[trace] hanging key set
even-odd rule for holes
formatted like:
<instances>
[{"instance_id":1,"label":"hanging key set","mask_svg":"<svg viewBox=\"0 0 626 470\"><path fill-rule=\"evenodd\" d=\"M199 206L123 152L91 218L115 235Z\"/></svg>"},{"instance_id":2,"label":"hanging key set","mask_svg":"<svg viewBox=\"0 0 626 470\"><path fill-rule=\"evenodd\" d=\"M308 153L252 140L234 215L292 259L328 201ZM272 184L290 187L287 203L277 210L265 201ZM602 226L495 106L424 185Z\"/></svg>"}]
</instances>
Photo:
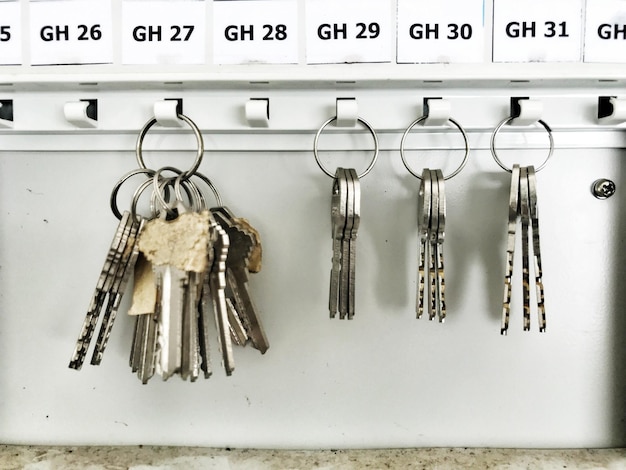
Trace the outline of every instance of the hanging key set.
<instances>
[{"instance_id":1,"label":"hanging key set","mask_svg":"<svg viewBox=\"0 0 626 470\"><path fill-rule=\"evenodd\" d=\"M421 318L427 309L430 321L436 318L441 324L445 321L447 313L445 297L444 250L445 229L447 213L445 191L445 182L460 173L467 163L470 152L469 140L462 126L449 116L449 108L435 100L429 115L425 115L412 122L403 134L400 146L401 159L407 170L420 181L417 203L418 256L417 261L416 318ZM336 115L322 124L315 136L313 149L316 162L321 170L333 179L331 198L332 255L329 294L329 316L334 319L339 311L339 319L353 319L355 314L356 254L357 231L360 224L360 179L369 173L377 161L379 150L378 138L375 131L368 122L357 116L353 119L371 134L374 144L373 156L367 168L359 175L355 169L337 168L334 174L324 166L319 156L318 148L320 136L328 126L339 121ZM506 335L509 323L515 241L515 228L519 218L522 224L522 263L523 329L527 332L530 328L530 256L529 231L532 231L532 249L540 332L546 332L546 319L540 246L535 169L531 166L521 168L517 164L511 169L507 168L498 157L495 140L502 127L516 119L520 120L519 116L507 118L498 125L492 134L491 143L492 156L501 168L513 174L509 215L507 250L507 265L501 334ZM407 138L415 127L420 124L427 126L447 126L459 131L464 141L464 155L460 164L451 174L444 176L441 169L424 168L421 173L414 170L409 163L405 149ZM553 154L554 142L551 128L543 120L531 118L521 125L540 124L547 131L550 142L549 155L536 171L541 170Z\"/></svg>"},{"instance_id":2,"label":"hanging key set","mask_svg":"<svg viewBox=\"0 0 626 470\"><path fill-rule=\"evenodd\" d=\"M123 176L114 187L111 196L111 209L120 222L108 252L69 365L72 369L81 369L97 326L99 330L91 358L91 365L100 365L123 296L130 277L134 273L134 290L129 314L136 317L130 356L130 368L144 384L156 373L166 380L175 374L194 382L201 374L208 379L212 373L210 354L212 343L217 345L226 374L231 375L234 369L233 344L243 346L249 343L264 354L270 346L248 287L249 273L259 271L261 267L261 243L259 234L247 220L236 217L222 202L219 194L212 182L198 171L204 152L203 139L195 123L184 115L177 116L192 128L199 147L193 166L184 172L172 167L151 170L145 164L142 152L143 141L148 131L158 121L153 117L142 129L137 140L136 153L139 168ZM120 187L129 179L142 174L148 177L134 192L130 209L121 214L116 203ZM150 187L152 191L150 199L151 217L145 218L138 213L137 207L142 194ZM199 183L209 188L218 204L210 208ZM217 342L213 341L212 329L216 331ZM166 171L175 175L166 178Z\"/></svg>"},{"instance_id":3,"label":"hanging key set","mask_svg":"<svg viewBox=\"0 0 626 470\"><path fill-rule=\"evenodd\" d=\"M264 354L269 344L248 286L249 274L261 270L261 243L259 234L246 220L235 216L223 203L212 181L198 171L204 152L203 136L193 121L177 111L175 116L192 128L198 147L194 164L186 172L167 166L156 171L145 166L142 149L144 138L158 118L150 119L140 131L136 146L136 156L139 168L123 175L111 192L111 210L120 221L106 257L69 365L72 369L81 369L96 331L97 335L90 364L100 364L130 277L134 274L132 304L128 313L136 318L130 356L130 367L145 385L155 373L165 380L174 375L193 382L202 374L206 379L212 375L210 352L217 348L227 376L234 371L233 345L244 346L248 343ZM401 137L400 155L405 168L420 181L417 199L416 317L420 319L427 310L429 320L445 321L448 311L445 300L444 245L447 213L444 183L463 171L470 153L468 137L462 126L450 116L444 100L433 100L427 114L412 122ZM547 163L554 151L554 141L551 128L537 116L529 101L525 119L519 115L505 118L491 134L490 149L495 162L511 176L501 334L506 335L509 329L517 225L521 221L523 330L531 330L531 268L534 276L539 332L546 332L546 315L540 242L536 175ZM329 291L329 313L331 318L353 319L356 312L356 240L361 221L360 180L370 173L379 157L379 142L376 131L353 111L353 127L359 124L368 131L374 142L373 156L364 171L340 167L331 172L321 161L318 147L321 134L331 124L341 128L339 114L325 121L315 135L312 152L319 167L332 180L330 213L332 249ZM448 176L440 169L414 170L409 163L405 148L407 138L419 124L451 128L461 133L464 143L464 155L459 166ZM538 124L547 132L550 144L548 156L537 168L515 164L510 169L499 159L495 139L502 128L513 123L524 126ZM117 205L118 192L125 181L140 175L146 178L134 192L129 209L122 214ZM599 199L610 197L615 191L614 182L605 179L595 181L591 191ZM151 189L149 218L140 215L136 207L147 189ZM206 187L218 204L210 208L207 202Z\"/></svg>"}]
</instances>

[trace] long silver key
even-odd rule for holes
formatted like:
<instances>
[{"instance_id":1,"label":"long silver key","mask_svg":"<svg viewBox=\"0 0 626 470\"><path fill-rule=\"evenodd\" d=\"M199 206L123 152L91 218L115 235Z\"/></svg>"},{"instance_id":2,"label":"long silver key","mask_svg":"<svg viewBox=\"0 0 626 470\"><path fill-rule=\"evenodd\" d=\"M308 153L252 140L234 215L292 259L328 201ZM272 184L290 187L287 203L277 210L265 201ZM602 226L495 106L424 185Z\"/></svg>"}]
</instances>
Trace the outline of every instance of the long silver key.
<instances>
[{"instance_id":1,"label":"long silver key","mask_svg":"<svg viewBox=\"0 0 626 470\"><path fill-rule=\"evenodd\" d=\"M228 322L232 340L236 345L241 346L245 346L249 338L246 330L233 303L232 299L226 297L226 306L228 314Z\"/></svg>"},{"instance_id":2,"label":"long silver key","mask_svg":"<svg viewBox=\"0 0 626 470\"><path fill-rule=\"evenodd\" d=\"M94 350L91 360L91 365L98 365L100 364L109 339L116 316L130 278L130 275L133 271L139 252L137 241L143 227L144 223L143 219L133 221L129 237L115 273L112 285L110 290L106 308Z\"/></svg>"},{"instance_id":3,"label":"long silver key","mask_svg":"<svg viewBox=\"0 0 626 470\"><path fill-rule=\"evenodd\" d=\"M269 343L259 317L257 309L250 294L248 285L249 277L247 266L248 259L253 249L254 243L254 238L237 224L231 212L225 207L211 208L215 218L229 236L230 244L226 261L226 275L228 290L234 300L235 307L241 318L248 332L252 345L262 353L266 352L269 347Z\"/></svg>"},{"instance_id":4,"label":"long silver key","mask_svg":"<svg viewBox=\"0 0 626 470\"><path fill-rule=\"evenodd\" d=\"M522 229L522 286L523 308L523 327L524 331L530 331L530 285L529 238L530 213L529 210L529 196L527 172L527 167L521 167L520 172L520 206Z\"/></svg>"},{"instance_id":5,"label":"long silver key","mask_svg":"<svg viewBox=\"0 0 626 470\"><path fill-rule=\"evenodd\" d=\"M348 169L344 169L343 177L345 178L347 190L346 211L346 221L342 241L342 252L339 291L339 309L340 319L344 319L348 316L349 304L349 293L351 288L350 277L350 248L351 242L350 235L352 232L354 221L354 184L350 173Z\"/></svg>"},{"instance_id":6,"label":"long silver key","mask_svg":"<svg viewBox=\"0 0 626 470\"><path fill-rule=\"evenodd\" d=\"M209 248L207 256L207 267L202 278L202 285L200 297L200 301L198 305L198 342L200 361L200 367L204 374L206 380L212 375L212 371L210 359L210 317L212 316L211 275L215 257L215 246L218 241L217 224L211 214L209 220Z\"/></svg>"},{"instance_id":7,"label":"long silver key","mask_svg":"<svg viewBox=\"0 0 626 470\"><path fill-rule=\"evenodd\" d=\"M230 376L234 370L234 363L231 338L228 323L228 313L226 303L226 274L228 253L230 249L230 237L220 224L216 222L214 228L217 234L217 238L213 244L214 255L213 256L213 264L210 274L210 289L218 332L219 342L226 374Z\"/></svg>"},{"instance_id":8,"label":"long silver key","mask_svg":"<svg viewBox=\"0 0 626 470\"><path fill-rule=\"evenodd\" d=\"M101 310L111 285L111 280L123 253L130 231L132 224L131 216L129 212L125 212L122 217L119 223L106 257L91 301L87 312L74 350L68 367L78 370L82 367L96 326L98 322Z\"/></svg>"},{"instance_id":9,"label":"long silver key","mask_svg":"<svg viewBox=\"0 0 626 470\"><path fill-rule=\"evenodd\" d=\"M536 174L533 166L529 166L527 171L529 194L529 207L532 229L533 245L534 267L536 290L536 298L538 306L538 310L539 332L546 332L546 316L544 298L544 289L542 277L542 265L540 243L539 220L537 204L537 193Z\"/></svg>"},{"instance_id":10,"label":"long silver key","mask_svg":"<svg viewBox=\"0 0 626 470\"><path fill-rule=\"evenodd\" d=\"M438 219L439 217L439 191L435 171L429 170L429 178L431 186L431 215L429 225L429 242L430 254L429 271L430 289L429 320L432 320L439 315L439 308L437 292L438 279L437 258Z\"/></svg>"},{"instance_id":11,"label":"long silver key","mask_svg":"<svg viewBox=\"0 0 626 470\"><path fill-rule=\"evenodd\" d=\"M159 364L158 371L165 381L180 370L182 357L180 347L182 339L182 324L184 292L187 281L187 272L167 264L154 266L157 285L158 298L157 311L158 326Z\"/></svg>"},{"instance_id":12,"label":"long silver key","mask_svg":"<svg viewBox=\"0 0 626 470\"><path fill-rule=\"evenodd\" d=\"M514 164L512 168L509 203L507 233L507 242L506 265L504 285L503 307L501 329L501 334L506 335L508 331L511 306L512 288L512 280L513 272L517 222L519 214L520 168L518 164Z\"/></svg>"},{"instance_id":13,"label":"long silver key","mask_svg":"<svg viewBox=\"0 0 626 470\"><path fill-rule=\"evenodd\" d=\"M200 361L198 351L199 347L198 340L198 308L201 273L189 272L187 287L184 294L184 303L182 328L181 359L181 376L183 380L189 379L193 382L199 377Z\"/></svg>"},{"instance_id":14,"label":"long silver key","mask_svg":"<svg viewBox=\"0 0 626 470\"><path fill-rule=\"evenodd\" d=\"M339 300L339 288L342 263L343 243L346 224L347 206L347 180L345 177L345 170L342 168L337 168L333 183L331 203L331 217L333 248L332 265L330 277L329 298L329 308L330 318L335 318L337 312Z\"/></svg>"},{"instance_id":15,"label":"long silver key","mask_svg":"<svg viewBox=\"0 0 626 470\"><path fill-rule=\"evenodd\" d=\"M357 174L354 169L347 169L347 174L350 179L353 186L353 192L352 197L353 207L351 215L352 217L352 222L348 237L349 249L349 276L348 299L348 319L353 319L355 312L355 297L356 275L356 243L358 231L360 224L360 201L361 195L360 182Z\"/></svg>"},{"instance_id":16,"label":"long silver key","mask_svg":"<svg viewBox=\"0 0 626 470\"><path fill-rule=\"evenodd\" d=\"M431 191L430 170L426 168L422 171L422 176L418 198L418 224L419 240L418 247L419 251L418 256L417 286L416 307L416 318L420 319L423 314L424 310L425 286L427 274L428 274L426 260L428 255L429 235L429 229L431 213Z\"/></svg>"},{"instance_id":17,"label":"long silver key","mask_svg":"<svg viewBox=\"0 0 626 470\"><path fill-rule=\"evenodd\" d=\"M137 357L135 366L133 368L133 372L135 368L139 378L145 385L153 375L155 371L157 350L157 335L158 321L155 314L146 314L138 316L138 321L140 321L141 329L140 345L138 349Z\"/></svg>"},{"instance_id":18,"label":"long silver key","mask_svg":"<svg viewBox=\"0 0 626 470\"><path fill-rule=\"evenodd\" d=\"M437 168L434 172L437 181L438 189L438 215L437 232L436 255L437 281L437 310L439 322L444 322L446 317L445 288L444 265L443 246L445 235L446 207L446 203L444 182L444 178L441 170Z\"/></svg>"}]
</instances>

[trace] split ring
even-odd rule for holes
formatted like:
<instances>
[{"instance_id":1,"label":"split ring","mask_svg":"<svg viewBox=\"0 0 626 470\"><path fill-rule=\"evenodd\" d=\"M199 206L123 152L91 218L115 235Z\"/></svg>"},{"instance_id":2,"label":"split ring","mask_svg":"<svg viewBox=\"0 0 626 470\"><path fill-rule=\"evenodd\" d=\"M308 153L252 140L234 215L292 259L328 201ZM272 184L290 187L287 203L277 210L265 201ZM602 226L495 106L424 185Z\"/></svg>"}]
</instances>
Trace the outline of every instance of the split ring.
<instances>
[{"instance_id":1,"label":"split ring","mask_svg":"<svg viewBox=\"0 0 626 470\"><path fill-rule=\"evenodd\" d=\"M132 177L141 174L146 174L149 178L153 177L155 173L152 169L142 168L140 169L132 170L120 178L120 179L115 185L112 191L110 198L110 206L113 213L118 220L122 220L122 215L119 210L117 203L117 195L123 183Z\"/></svg>"},{"instance_id":2,"label":"split ring","mask_svg":"<svg viewBox=\"0 0 626 470\"><path fill-rule=\"evenodd\" d=\"M366 121L357 117L357 121L363 125L369 131L373 138L374 142L374 154L369 166L357 177L360 179L365 176L371 171L377 160L379 152L379 144L376 132L374 130ZM334 179L335 178L335 174L329 171L320 161L318 151L318 143L320 135L327 126L333 122L338 121L336 116L330 119L329 119L320 127L315 136L313 150L316 162L322 171L327 175Z\"/></svg>"},{"instance_id":3,"label":"split ring","mask_svg":"<svg viewBox=\"0 0 626 470\"><path fill-rule=\"evenodd\" d=\"M402 138L400 148L400 154L404 165L411 174L420 180L422 180L422 176L411 168L408 163L405 154L405 142L411 130L418 124L426 120L428 116L422 116L409 125L409 126L405 131ZM470 149L468 138L466 133L460 124L450 117L448 121L459 130L463 138L465 147L465 153L462 161L458 168L449 175L444 177L444 180L448 180L457 175L465 166L468 160Z\"/></svg>"},{"instance_id":4,"label":"split ring","mask_svg":"<svg viewBox=\"0 0 626 470\"><path fill-rule=\"evenodd\" d=\"M490 147L492 155L497 164L504 170L511 173L512 169L507 167L498 157L495 146L495 140L498 133L503 127L514 119L514 117L508 117L500 122L493 132L490 141ZM553 134L551 128L542 120L538 120L537 123L541 125L547 132L549 139L549 151L547 156L545 159L535 170L537 172L543 169L553 154L554 148L555 148Z\"/></svg>"},{"instance_id":5,"label":"split ring","mask_svg":"<svg viewBox=\"0 0 626 470\"><path fill-rule=\"evenodd\" d=\"M177 117L185 122L192 130L196 138L198 147L194 163L190 169L183 173L183 179L187 179L196 172L202 160L204 152L204 142L200 131L196 124L191 119L184 115L179 113ZM157 123L157 119L154 117L148 121L140 131L136 144L136 158L139 165L142 169L147 169L143 156L142 148L145 137L151 127Z\"/></svg>"}]
</instances>

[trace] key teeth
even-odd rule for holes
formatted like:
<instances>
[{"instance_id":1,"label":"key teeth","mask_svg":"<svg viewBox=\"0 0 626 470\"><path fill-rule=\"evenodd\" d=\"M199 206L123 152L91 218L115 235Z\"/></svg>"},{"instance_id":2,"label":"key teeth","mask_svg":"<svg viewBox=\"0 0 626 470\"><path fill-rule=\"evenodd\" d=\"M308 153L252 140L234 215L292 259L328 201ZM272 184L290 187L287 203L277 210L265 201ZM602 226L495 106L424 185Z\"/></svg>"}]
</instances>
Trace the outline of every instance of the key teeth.
<instances>
[{"instance_id":1,"label":"key teeth","mask_svg":"<svg viewBox=\"0 0 626 470\"><path fill-rule=\"evenodd\" d=\"M503 336L507 336L508 334L508 330L504 328L501 328L500 334Z\"/></svg>"}]
</instances>

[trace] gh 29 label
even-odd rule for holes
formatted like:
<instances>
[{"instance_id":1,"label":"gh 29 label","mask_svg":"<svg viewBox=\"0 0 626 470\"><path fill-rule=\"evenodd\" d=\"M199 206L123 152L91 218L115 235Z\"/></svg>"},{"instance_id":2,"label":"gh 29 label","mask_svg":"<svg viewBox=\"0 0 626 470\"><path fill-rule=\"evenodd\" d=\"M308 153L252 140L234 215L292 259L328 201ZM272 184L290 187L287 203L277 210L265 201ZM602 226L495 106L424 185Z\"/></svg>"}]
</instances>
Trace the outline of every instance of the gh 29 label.
<instances>
[{"instance_id":1,"label":"gh 29 label","mask_svg":"<svg viewBox=\"0 0 626 470\"><path fill-rule=\"evenodd\" d=\"M318 38L322 40L345 40L349 38L362 39L375 39L381 34L381 28L379 23L375 22L366 23L362 22L357 22L349 29L347 23L325 23L318 26L317 31Z\"/></svg>"}]
</instances>

